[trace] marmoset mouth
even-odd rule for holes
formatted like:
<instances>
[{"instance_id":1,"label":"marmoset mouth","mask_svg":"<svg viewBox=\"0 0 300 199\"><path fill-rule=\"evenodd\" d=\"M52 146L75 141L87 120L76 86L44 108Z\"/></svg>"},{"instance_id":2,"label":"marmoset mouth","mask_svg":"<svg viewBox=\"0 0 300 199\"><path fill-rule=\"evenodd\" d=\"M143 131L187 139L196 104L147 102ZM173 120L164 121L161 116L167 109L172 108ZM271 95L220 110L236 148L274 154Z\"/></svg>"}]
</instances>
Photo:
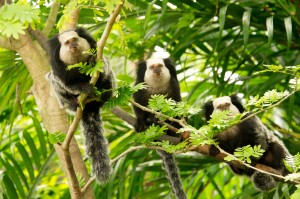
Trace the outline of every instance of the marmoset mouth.
<instances>
[{"instance_id":1,"label":"marmoset mouth","mask_svg":"<svg viewBox=\"0 0 300 199\"><path fill-rule=\"evenodd\" d=\"M71 49L70 47L70 52L74 53L78 52L78 48L76 47L72 47Z\"/></svg>"}]
</instances>

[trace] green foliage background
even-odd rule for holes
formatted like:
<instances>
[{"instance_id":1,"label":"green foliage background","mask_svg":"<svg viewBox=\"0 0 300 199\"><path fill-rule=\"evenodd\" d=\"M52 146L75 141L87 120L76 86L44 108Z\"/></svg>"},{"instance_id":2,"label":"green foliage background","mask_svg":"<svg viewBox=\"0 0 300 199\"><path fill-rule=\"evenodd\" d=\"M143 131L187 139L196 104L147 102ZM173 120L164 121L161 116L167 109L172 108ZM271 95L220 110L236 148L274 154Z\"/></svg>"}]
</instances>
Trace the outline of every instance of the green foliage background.
<instances>
[{"instance_id":1,"label":"green foliage background","mask_svg":"<svg viewBox=\"0 0 300 199\"><path fill-rule=\"evenodd\" d=\"M300 41L299 34L300 26L299 1L271 0L242 0L207 0L203 1L189 0L129 0L132 9L124 9L120 20L110 36L104 54L110 58L112 67L118 78L129 84L134 83L134 62L149 56L159 47L170 53L177 66L183 100L192 106L199 108L208 100L213 97L242 92L247 100L251 96L262 95L269 90L275 89L279 91L290 90L289 83L292 77L288 74L276 73L254 73L265 69L264 64L288 66L298 65L300 61ZM69 190L52 146L48 140L32 95L30 94L31 78L19 55L9 50L0 49L0 194L0 198L70 198ZM297 187L283 183L270 192L262 193L254 189L252 184L246 177L234 176L225 164L208 157L193 153L187 153L176 156L184 187L189 198L289 198ZM159 156L152 150L144 149L130 153L115 164L110 182L101 186L94 182L93 187L98 198L172 198L168 181L162 168ZM293 155L300 151L300 96L299 91L279 106L259 115L263 122L279 135ZM133 129L106 109L101 116L105 122L106 135L110 144L110 155L112 159L135 144L133 140L135 133ZM88 28L95 38L99 39L104 29L107 12L94 12L85 5L80 12L79 25ZM32 21L26 19L24 23L35 23L38 28L42 28L49 14L48 1L31 1L29 2L40 10L39 17ZM204 118L200 113L189 118L189 124L198 128L204 124ZM21 32L23 27L16 26L8 36ZM78 130L76 137L82 148L83 139ZM131 106L126 103L122 108L132 113ZM58 18L64 13L61 7ZM53 28L52 35L58 31ZM63 6L68 2L62 1Z\"/></svg>"}]
</instances>

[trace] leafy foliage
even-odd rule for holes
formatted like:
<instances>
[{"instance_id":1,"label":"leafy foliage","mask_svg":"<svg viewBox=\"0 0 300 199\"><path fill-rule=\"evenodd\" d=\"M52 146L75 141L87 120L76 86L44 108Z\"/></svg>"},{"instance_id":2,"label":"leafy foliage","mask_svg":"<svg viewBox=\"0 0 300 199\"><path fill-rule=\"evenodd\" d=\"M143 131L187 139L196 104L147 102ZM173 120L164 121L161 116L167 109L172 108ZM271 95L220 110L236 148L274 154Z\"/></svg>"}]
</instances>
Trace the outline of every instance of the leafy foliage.
<instances>
[{"instance_id":1,"label":"leafy foliage","mask_svg":"<svg viewBox=\"0 0 300 199\"><path fill-rule=\"evenodd\" d=\"M176 64L183 100L193 107L200 107L210 98L238 92L246 98L257 95L263 96L265 92L274 89L281 91L293 89L292 85L298 84L300 51L299 46L300 41L298 31L300 26L298 1L251 0L247 1L208 1L173 0L153 1L140 0L131 2L133 11L124 9L118 21L120 23L111 34L105 49L105 54L109 56L116 75L125 77L126 84L132 83L132 62L149 57L152 52L162 49L170 53ZM46 134L41 123L33 98L29 92L32 82L19 54L12 51L0 49L0 137L0 185L0 198L70 198L68 188L55 156L47 139L43 139ZM271 198L286 197L299 198L299 187L295 192L295 186L278 185L276 189L262 193L255 190L247 178L234 175L223 165L208 157L188 153L175 156L180 168L185 190L188 198ZM130 153L116 163L109 184L99 186L95 183L93 187L97 198L158 198L172 198L169 184L161 167L161 159L151 150L145 149ZM300 144L299 137L299 91L277 106L259 115L268 127L282 134L281 138L292 154L298 153ZM70 13L77 8L82 8L78 22L80 26L88 27L95 38L100 38L108 16L107 12L112 6L103 9L106 4L118 2L80 0L80 1L61 1L58 27L63 26L70 18ZM110 157L116 157L132 145L133 129L107 110L102 110L101 115L105 123L106 135L110 144ZM199 113L188 118L189 126L185 127L191 133L193 144L213 143L214 128L208 125L204 126L205 121ZM19 21L4 20L0 17L0 34L5 37L10 36L17 38L27 27ZM34 9L40 12L42 23L34 23L34 27L41 31L50 13L49 1L33 1ZM263 73L256 73L271 65L284 67L273 68ZM27 139L19 137L23 129L29 132ZM122 108L131 113L131 107L124 103ZM34 145L38 149L38 153L34 152ZM33 113L28 121L28 113ZM81 136L76 136L81 144ZM51 32L57 32L56 26ZM1 9L0 15L4 16ZM16 143L20 143L16 149Z\"/></svg>"},{"instance_id":2,"label":"leafy foliage","mask_svg":"<svg viewBox=\"0 0 300 199\"><path fill-rule=\"evenodd\" d=\"M10 4L6 4L1 7L0 10L0 35L6 37L12 37L16 39L20 38L19 37L19 34L25 34L24 30L30 25L34 28L36 22L37 24L40 20L39 13L40 13L39 9L35 9L31 4L27 3L22 3L22 1L18 1L20 2Z\"/></svg>"},{"instance_id":3,"label":"leafy foliage","mask_svg":"<svg viewBox=\"0 0 300 199\"><path fill-rule=\"evenodd\" d=\"M76 64L70 65L68 65L67 70L72 70L70 69L78 68L78 70L80 73L88 75L92 77L98 75L96 74L104 72L103 67L104 65L102 61L98 61L95 66L91 65L87 63L83 63L81 62ZM92 56L96 56L96 52L97 53L95 49L90 49L90 50L86 52L82 52L84 53Z\"/></svg>"},{"instance_id":4,"label":"leafy foliage","mask_svg":"<svg viewBox=\"0 0 300 199\"><path fill-rule=\"evenodd\" d=\"M249 145L243 147L235 149L234 156L240 160L249 164L251 163L251 157L258 158L262 156L265 151L259 147L261 147L260 145L256 145L253 147L252 147ZM235 158L231 156L226 156L228 157L224 158L225 160L230 161L235 159Z\"/></svg>"},{"instance_id":5,"label":"leafy foliage","mask_svg":"<svg viewBox=\"0 0 300 199\"><path fill-rule=\"evenodd\" d=\"M211 118L208 122L209 126L211 126L213 131L215 131L215 133L221 132L229 127L233 126L233 125L238 123L244 114L246 114L247 113L241 114L237 114L231 115L233 114L229 111L231 110L226 110L222 111L214 111L211 116Z\"/></svg>"},{"instance_id":6,"label":"leafy foliage","mask_svg":"<svg viewBox=\"0 0 300 199\"><path fill-rule=\"evenodd\" d=\"M104 108L109 109L115 106L118 106L128 104L128 102L131 98L133 93L137 92L139 90L145 89L146 87L146 85L142 83L136 85L132 87L130 85L123 81L119 81L118 83L118 87L115 89L113 89L113 95L106 103L104 107ZM101 95L101 93L98 93L98 95Z\"/></svg>"},{"instance_id":7,"label":"leafy foliage","mask_svg":"<svg viewBox=\"0 0 300 199\"><path fill-rule=\"evenodd\" d=\"M152 95L149 101L148 107L156 111L158 111L162 113L171 117L186 117L189 115L195 114L200 111L195 109L194 109L190 107L190 106L183 102L177 102L170 98L166 98L166 96L162 95Z\"/></svg>"},{"instance_id":8,"label":"leafy foliage","mask_svg":"<svg viewBox=\"0 0 300 199\"><path fill-rule=\"evenodd\" d=\"M287 157L284 162L286 167L288 168L290 172L295 172L295 173L300 171L300 153L295 154L297 155Z\"/></svg>"},{"instance_id":9,"label":"leafy foliage","mask_svg":"<svg viewBox=\"0 0 300 199\"><path fill-rule=\"evenodd\" d=\"M82 177L80 173L76 173L76 177L79 183L79 186L82 187L86 184L86 182L84 178Z\"/></svg>"},{"instance_id":10,"label":"leafy foliage","mask_svg":"<svg viewBox=\"0 0 300 199\"><path fill-rule=\"evenodd\" d=\"M296 185L297 189L291 196L291 199L296 199L300 197L300 185Z\"/></svg>"},{"instance_id":11,"label":"leafy foliage","mask_svg":"<svg viewBox=\"0 0 300 199\"><path fill-rule=\"evenodd\" d=\"M203 125L199 130L192 128L188 128L187 131L190 132L190 136L189 139L191 143L193 146L197 146L207 144L217 144L217 142L216 142L212 139L214 132L211 126L207 125Z\"/></svg>"},{"instance_id":12,"label":"leafy foliage","mask_svg":"<svg viewBox=\"0 0 300 199\"><path fill-rule=\"evenodd\" d=\"M163 147L165 151L167 151L168 153L172 153L185 149L188 144L188 143L184 141L185 142L181 142L175 145L169 143L171 142L168 142L170 141L164 140L160 142L153 142L150 144Z\"/></svg>"},{"instance_id":13,"label":"leafy foliage","mask_svg":"<svg viewBox=\"0 0 300 199\"><path fill-rule=\"evenodd\" d=\"M143 144L148 144L152 141L156 139L165 134L165 132L167 129L167 127L165 126L160 126L152 124L146 131L139 133L135 135L135 140L140 143Z\"/></svg>"},{"instance_id":14,"label":"leafy foliage","mask_svg":"<svg viewBox=\"0 0 300 199\"><path fill-rule=\"evenodd\" d=\"M258 95L254 97L249 100L246 106L253 106L258 109L262 109L266 107L268 107L274 104L288 95L289 95L289 92L285 91L283 92L279 92L274 89L270 91L268 91L261 97L258 96Z\"/></svg>"}]
</instances>

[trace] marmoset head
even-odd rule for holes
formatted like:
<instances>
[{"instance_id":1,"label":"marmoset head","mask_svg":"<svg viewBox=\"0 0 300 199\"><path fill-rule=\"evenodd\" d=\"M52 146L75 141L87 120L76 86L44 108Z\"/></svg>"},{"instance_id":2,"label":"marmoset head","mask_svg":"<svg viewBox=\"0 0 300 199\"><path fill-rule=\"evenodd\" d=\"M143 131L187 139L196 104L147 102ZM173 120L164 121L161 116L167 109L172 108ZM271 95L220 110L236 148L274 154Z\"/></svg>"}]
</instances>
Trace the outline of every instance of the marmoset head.
<instances>
[{"instance_id":1,"label":"marmoset head","mask_svg":"<svg viewBox=\"0 0 300 199\"><path fill-rule=\"evenodd\" d=\"M217 98L212 102L214 111L213 112L220 110L221 111L228 110L233 114L239 114L240 112L237 107L233 104L230 97L228 96L223 96L225 97L221 97Z\"/></svg>"},{"instance_id":2,"label":"marmoset head","mask_svg":"<svg viewBox=\"0 0 300 199\"><path fill-rule=\"evenodd\" d=\"M151 58L146 61L146 69L145 73L144 80L149 86L154 87L160 86L164 86L169 83L170 79L171 79L171 75L169 70L166 66L163 59L161 58Z\"/></svg>"},{"instance_id":3,"label":"marmoset head","mask_svg":"<svg viewBox=\"0 0 300 199\"><path fill-rule=\"evenodd\" d=\"M58 39L61 44L61 46L59 54L60 60L64 62L66 65L70 65L75 64L81 62L86 62L89 55L83 52L90 50L88 49L92 48L86 39L79 36L77 32L71 30L61 33L58 37Z\"/></svg>"},{"instance_id":4,"label":"marmoset head","mask_svg":"<svg viewBox=\"0 0 300 199\"><path fill-rule=\"evenodd\" d=\"M240 98L236 95L233 95L229 96L225 96L217 98L212 101L205 103L204 108L206 118L207 122L209 120L212 113L216 111L220 111L229 110L233 114L238 114L244 112L245 110L243 106Z\"/></svg>"}]
</instances>

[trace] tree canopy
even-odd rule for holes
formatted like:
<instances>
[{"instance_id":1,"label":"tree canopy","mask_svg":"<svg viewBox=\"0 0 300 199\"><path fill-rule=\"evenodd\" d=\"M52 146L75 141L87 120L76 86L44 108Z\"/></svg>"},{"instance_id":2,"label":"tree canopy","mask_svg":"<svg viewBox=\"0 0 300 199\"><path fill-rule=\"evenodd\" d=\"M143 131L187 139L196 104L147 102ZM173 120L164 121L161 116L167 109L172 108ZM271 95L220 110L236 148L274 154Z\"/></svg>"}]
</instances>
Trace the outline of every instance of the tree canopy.
<instances>
[{"instance_id":1,"label":"tree canopy","mask_svg":"<svg viewBox=\"0 0 300 199\"><path fill-rule=\"evenodd\" d=\"M152 0L99 0L95 1L81 0L27 1L1 0L0 5L0 175L0 198L71 198L70 190L72 178L67 174L65 156L60 143L65 139L61 132L67 133L74 116L68 117L64 110L59 109L55 97L51 94L49 85L45 79L45 75L50 69L47 44L48 39L59 32L78 26L86 28L103 47L103 54L110 59L111 66L116 76L118 87L116 100L108 103L101 113L108 141L113 170L110 181L103 185L93 182L86 192L86 198L173 198L169 183L158 156L148 140L145 145L137 137L133 127L134 120L130 95L134 92L135 64L140 60L149 58L153 53L170 56L175 61L184 106L188 111L201 109L205 102L213 98L237 93L244 98L244 102L253 102L250 110L256 112L266 126L282 140L293 156L297 154L295 175L298 175L298 185L294 182L280 182L276 188L266 192L257 191L247 177L234 175L225 163L215 158L182 148L170 148L169 144L158 146L175 151L184 189L190 198L296 198L300 196L299 178L300 156L300 103L299 82L300 40L299 36L300 24L300 5L298 0L246 0L242 1L232 0ZM81 129L77 128L68 153L71 155L78 183L81 188L89 181L91 172L89 160L85 154ZM187 116L187 123L197 129L201 129L206 123L202 110ZM106 30L107 39L101 40Z\"/></svg>"}]
</instances>

